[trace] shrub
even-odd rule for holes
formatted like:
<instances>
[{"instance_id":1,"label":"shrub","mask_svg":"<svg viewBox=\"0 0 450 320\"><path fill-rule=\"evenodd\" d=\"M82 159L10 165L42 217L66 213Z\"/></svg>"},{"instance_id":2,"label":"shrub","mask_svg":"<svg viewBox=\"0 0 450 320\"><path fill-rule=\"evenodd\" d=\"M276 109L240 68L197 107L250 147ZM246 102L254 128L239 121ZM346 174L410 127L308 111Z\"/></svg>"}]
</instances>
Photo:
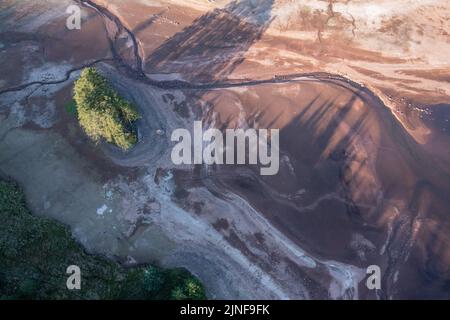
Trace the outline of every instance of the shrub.
<instances>
[{"instance_id":1,"label":"shrub","mask_svg":"<svg viewBox=\"0 0 450 320\"><path fill-rule=\"evenodd\" d=\"M136 134L134 128L134 122L139 119L139 115L133 105L118 95L112 88L104 77L98 73L95 68L91 67L83 70L79 79L75 82L74 93L74 98L80 124L88 136L97 142L103 139L118 146L124 150L126 150L133 146L137 141Z\"/></svg>"},{"instance_id":2,"label":"shrub","mask_svg":"<svg viewBox=\"0 0 450 320\"><path fill-rule=\"evenodd\" d=\"M143 270L144 274L143 285L145 291L150 292L148 293L154 294L162 290L165 280L164 274L159 270L152 266L150 266Z\"/></svg>"},{"instance_id":3,"label":"shrub","mask_svg":"<svg viewBox=\"0 0 450 320\"><path fill-rule=\"evenodd\" d=\"M171 299L205 299L204 286L185 269L163 269L150 265L141 266L133 268L125 268L115 262L86 254L64 226L55 221L31 215L26 206L25 198L19 187L12 182L0 180L0 249L0 300L7 299ZM65 285L67 279L66 266L76 263L82 271L82 287L80 291L68 291Z\"/></svg>"},{"instance_id":4,"label":"shrub","mask_svg":"<svg viewBox=\"0 0 450 320\"><path fill-rule=\"evenodd\" d=\"M77 116L76 104L74 100L70 100L72 101L67 102L64 106L65 111L70 115Z\"/></svg>"},{"instance_id":5,"label":"shrub","mask_svg":"<svg viewBox=\"0 0 450 320\"><path fill-rule=\"evenodd\" d=\"M168 271L172 283L171 287L170 298L174 300L202 300L206 298L206 296L203 285L194 277L184 269L175 269Z\"/></svg>"}]
</instances>

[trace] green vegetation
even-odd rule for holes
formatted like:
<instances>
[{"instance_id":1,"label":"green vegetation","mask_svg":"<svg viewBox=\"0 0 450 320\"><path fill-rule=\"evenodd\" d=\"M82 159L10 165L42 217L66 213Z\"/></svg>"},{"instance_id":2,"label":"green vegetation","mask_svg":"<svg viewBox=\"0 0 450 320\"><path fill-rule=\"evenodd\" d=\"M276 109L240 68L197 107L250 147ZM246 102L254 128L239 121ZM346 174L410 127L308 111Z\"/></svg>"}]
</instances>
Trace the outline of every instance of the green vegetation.
<instances>
[{"instance_id":1,"label":"green vegetation","mask_svg":"<svg viewBox=\"0 0 450 320\"><path fill-rule=\"evenodd\" d=\"M133 105L118 95L109 84L106 79L97 72L95 68L91 67L83 70L79 79L75 82L74 93L74 98L80 124L89 137L97 142L103 139L118 146L124 150L126 150L133 146L137 141L137 137L135 131L134 122L139 119L139 115Z\"/></svg>"},{"instance_id":2,"label":"green vegetation","mask_svg":"<svg viewBox=\"0 0 450 320\"><path fill-rule=\"evenodd\" d=\"M65 104L64 107L65 111L69 114L72 115L77 116L77 111L76 104L74 100L71 100L71 101Z\"/></svg>"},{"instance_id":3,"label":"green vegetation","mask_svg":"<svg viewBox=\"0 0 450 320\"><path fill-rule=\"evenodd\" d=\"M153 266L144 266L133 268L125 268L115 262L86 254L74 240L66 228L57 222L31 215L26 207L24 196L20 189L13 183L0 180L0 218L2 222L0 226L0 299L205 299L205 293L201 283L184 269L163 269ZM68 266L73 264L79 266L81 270L81 290L67 290L66 285L67 276L66 271Z\"/></svg>"}]
</instances>

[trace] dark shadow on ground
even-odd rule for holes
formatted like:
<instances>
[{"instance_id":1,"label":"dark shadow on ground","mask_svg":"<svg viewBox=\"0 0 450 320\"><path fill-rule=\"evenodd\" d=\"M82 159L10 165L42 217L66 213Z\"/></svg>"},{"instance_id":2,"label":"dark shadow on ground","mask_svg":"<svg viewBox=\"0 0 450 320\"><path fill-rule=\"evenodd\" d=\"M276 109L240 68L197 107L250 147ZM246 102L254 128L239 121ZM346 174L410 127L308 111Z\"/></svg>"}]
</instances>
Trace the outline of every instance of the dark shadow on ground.
<instances>
[{"instance_id":1,"label":"dark shadow on ground","mask_svg":"<svg viewBox=\"0 0 450 320\"><path fill-rule=\"evenodd\" d=\"M274 0L265 0L256 2L248 0L230 2L224 9L216 9L196 19L191 25L175 35L164 43L152 53L145 63L146 71L154 73L180 73L186 80L209 81L215 81L225 79L244 59L244 55L252 45L260 38L271 22L271 11Z\"/></svg>"}]
</instances>

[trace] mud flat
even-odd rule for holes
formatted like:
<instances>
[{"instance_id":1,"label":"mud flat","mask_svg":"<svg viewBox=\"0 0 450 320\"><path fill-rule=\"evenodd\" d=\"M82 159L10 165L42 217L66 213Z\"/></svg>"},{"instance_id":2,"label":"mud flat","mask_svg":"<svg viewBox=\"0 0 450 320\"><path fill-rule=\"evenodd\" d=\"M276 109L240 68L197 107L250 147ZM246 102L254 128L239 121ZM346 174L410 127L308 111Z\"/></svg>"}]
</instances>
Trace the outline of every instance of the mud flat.
<instances>
[{"instance_id":1,"label":"mud flat","mask_svg":"<svg viewBox=\"0 0 450 320\"><path fill-rule=\"evenodd\" d=\"M186 14L180 1L171 1L164 4L127 3L129 10L124 10L119 2L83 1L83 17L87 27L75 32L65 30L64 5L40 4L37 17L29 0L0 7L5 17L1 41L7 44L0 53L9 63L1 66L0 102L0 173L15 179L23 186L33 211L56 219L70 226L74 236L88 251L102 254L130 265L142 262L155 262L163 266L185 267L202 280L210 298L352 299L397 298L448 298L450 187L448 153L436 149L449 141L443 133L434 146L429 143L428 129L437 137L436 129L446 124L411 116L407 120L397 114L383 90L373 85L362 85L341 76L317 71L330 71L329 66L315 63L294 67L291 60L301 61L299 54L322 59L307 50L309 44L305 41L302 53L279 55L283 42L289 52L295 49L275 35L272 9L281 14L282 2L265 1L256 11L250 0L201 5L196 1L185 2ZM194 120L202 120L205 127L228 128L280 128L280 173L272 177L261 177L257 166L174 166L170 159L171 148L170 133L177 128L192 129ZM94 64L122 95L136 104L143 118L138 123L139 143L126 154L106 144L93 145L87 138L64 106L70 99L72 85L82 67ZM375 293L364 288L366 266L379 264L383 271L382 290ZM18 36L9 23L19 14L23 15L18 29L23 29L22 41L13 43ZM37 20L39 24L38 33L46 36L31 38L29 29ZM284 61L274 65L268 46ZM388 62L378 60L371 67L381 71ZM236 40L226 47L222 40L225 34ZM320 40L326 42L327 31L324 27ZM432 97L435 102L443 99L440 94ZM26 59L33 46L33 59ZM382 78L383 86L391 81ZM18 72L11 72L11 63ZM443 106L439 113L447 114Z\"/></svg>"}]
</instances>

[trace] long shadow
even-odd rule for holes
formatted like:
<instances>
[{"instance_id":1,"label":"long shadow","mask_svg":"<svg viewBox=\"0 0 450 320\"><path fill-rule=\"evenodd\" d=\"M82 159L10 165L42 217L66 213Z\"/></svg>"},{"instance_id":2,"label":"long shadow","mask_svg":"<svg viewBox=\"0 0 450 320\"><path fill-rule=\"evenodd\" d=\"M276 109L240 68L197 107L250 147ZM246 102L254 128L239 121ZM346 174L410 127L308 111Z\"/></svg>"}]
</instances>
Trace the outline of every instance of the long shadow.
<instances>
[{"instance_id":1,"label":"long shadow","mask_svg":"<svg viewBox=\"0 0 450 320\"><path fill-rule=\"evenodd\" d=\"M294 209L297 205L301 207L314 201L322 195L333 192L337 192L342 189L342 168L356 156L350 151L355 136L363 134L367 114L361 113L349 123L352 129L347 132L340 131L340 125L354 110L354 104L357 99L357 95L352 95L343 107L336 109L335 105L337 97L320 101L318 95L305 105L297 115L280 130L280 147L282 153L288 155L295 170L296 174L288 174L287 167L281 167L282 182L277 176L263 178L259 177L257 171L253 172L235 166L231 168L225 167L212 174L211 178L219 185L237 192L265 214L290 237L326 256L335 248L325 241L318 246L314 244L318 237L313 234L318 230L313 228L308 230L308 225L317 225L323 219L328 219L327 210L336 204L326 203L308 213ZM308 193L298 200L290 200L288 205L284 198L279 198L278 188L285 189L283 186L297 186L289 192L295 192L304 185L308 185ZM359 213L356 207L347 208L347 213L355 217L345 218L346 204L334 209L343 215L336 215L336 223L343 223L348 227ZM233 123L232 119L220 119L224 122L221 129L227 128ZM251 123L252 118L264 117L264 112L256 114L250 114L247 122ZM275 126L279 115L273 115L273 120L268 122L267 127ZM308 149L301 148L308 145Z\"/></svg>"},{"instance_id":2,"label":"long shadow","mask_svg":"<svg viewBox=\"0 0 450 320\"><path fill-rule=\"evenodd\" d=\"M149 27L156 21L161 17L161 15L165 13L167 11L163 11L161 12L153 15L149 18L142 22L137 25L132 31L135 35L137 35L142 32Z\"/></svg>"},{"instance_id":3,"label":"long shadow","mask_svg":"<svg viewBox=\"0 0 450 320\"><path fill-rule=\"evenodd\" d=\"M145 63L146 70L155 73L180 73L186 80L211 81L226 79L240 63L244 62L244 55L248 50L263 34L271 22L271 11L274 0L262 0L255 4L249 0L235 0L222 9L216 9L196 19L191 25L175 35L164 43L152 53Z\"/></svg>"}]
</instances>

